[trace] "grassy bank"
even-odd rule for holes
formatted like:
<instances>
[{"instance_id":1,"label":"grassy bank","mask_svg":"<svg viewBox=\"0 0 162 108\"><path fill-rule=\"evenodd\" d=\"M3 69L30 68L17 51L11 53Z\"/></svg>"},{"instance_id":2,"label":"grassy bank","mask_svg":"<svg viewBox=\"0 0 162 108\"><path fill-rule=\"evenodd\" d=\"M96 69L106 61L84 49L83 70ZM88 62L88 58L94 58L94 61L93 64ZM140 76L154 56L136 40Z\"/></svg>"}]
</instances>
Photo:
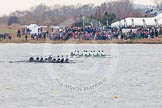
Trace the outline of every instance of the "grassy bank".
<instances>
[{"instance_id":1,"label":"grassy bank","mask_svg":"<svg viewBox=\"0 0 162 108\"><path fill-rule=\"evenodd\" d=\"M0 33L4 33L15 34L16 36L16 30L14 29L4 28L0 28Z\"/></svg>"}]
</instances>

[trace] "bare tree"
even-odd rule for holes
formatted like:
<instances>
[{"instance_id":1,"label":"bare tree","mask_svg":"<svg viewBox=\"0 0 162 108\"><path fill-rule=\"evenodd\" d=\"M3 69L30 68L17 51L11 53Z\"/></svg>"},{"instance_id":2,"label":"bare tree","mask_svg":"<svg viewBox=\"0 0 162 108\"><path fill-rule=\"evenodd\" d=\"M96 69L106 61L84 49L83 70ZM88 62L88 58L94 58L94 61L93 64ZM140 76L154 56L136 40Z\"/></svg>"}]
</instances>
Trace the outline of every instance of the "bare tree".
<instances>
[{"instance_id":1,"label":"bare tree","mask_svg":"<svg viewBox=\"0 0 162 108\"><path fill-rule=\"evenodd\" d=\"M34 23L48 25L52 24L57 25L65 20L76 17L76 18L82 16L91 17L96 18L94 19L99 20L104 16L105 12L110 13L114 13L117 17L119 19L124 18L130 16L140 16L142 15L142 11L139 9L134 9L132 0L122 0L120 1L106 2L102 4L99 6L94 6L93 4L81 5L68 5L70 6L61 5L57 4L52 7L51 7L41 4L35 7L33 7L28 11L16 11L10 14L10 15L14 15L18 17L19 19L19 23L23 25ZM0 24L4 23L8 24L7 23L4 19L10 17L8 16L4 17L0 17Z\"/></svg>"}]
</instances>

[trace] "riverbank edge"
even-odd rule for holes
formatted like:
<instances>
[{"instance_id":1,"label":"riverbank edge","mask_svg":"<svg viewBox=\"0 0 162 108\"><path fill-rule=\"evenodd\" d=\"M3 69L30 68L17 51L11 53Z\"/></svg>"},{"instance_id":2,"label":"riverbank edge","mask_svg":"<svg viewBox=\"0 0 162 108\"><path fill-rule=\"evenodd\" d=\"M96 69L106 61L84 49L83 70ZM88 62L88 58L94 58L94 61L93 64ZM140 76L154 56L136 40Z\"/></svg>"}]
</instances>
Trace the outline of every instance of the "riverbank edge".
<instances>
[{"instance_id":1,"label":"riverbank edge","mask_svg":"<svg viewBox=\"0 0 162 108\"><path fill-rule=\"evenodd\" d=\"M116 39L111 41L109 40L65 40L67 41L61 40L52 41L48 40L27 40L27 41L23 39L9 40L0 40L0 43L14 43L19 44L24 43L39 44L47 43L54 44L162 44L162 38L158 38L154 39L138 39L128 40L124 40Z\"/></svg>"}]
</instances>

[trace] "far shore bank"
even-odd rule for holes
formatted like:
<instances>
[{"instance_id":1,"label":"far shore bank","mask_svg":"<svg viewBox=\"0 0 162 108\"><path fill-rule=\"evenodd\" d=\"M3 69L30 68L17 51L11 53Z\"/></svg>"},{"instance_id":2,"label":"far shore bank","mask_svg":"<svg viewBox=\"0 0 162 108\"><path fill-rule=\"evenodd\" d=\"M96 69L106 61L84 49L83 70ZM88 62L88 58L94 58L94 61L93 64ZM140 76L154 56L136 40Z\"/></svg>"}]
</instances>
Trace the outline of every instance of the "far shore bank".
<instances>
[{"instance_id":1,"label":"far shore bank","mask_svg":"<svg viewBox=\"0 0 162 108\"><path fill-rule=\"evenodd\" d=\"M21 39L5 40L0 40L0 43L19 43L17 44L26 43L38 44L42 43L40 44L44 43L59 44L162 44L162 38L156 38L152 39L140 39L126 40L116 39L111 41L109 40L57 40L53 41L47 40L29 40Z\"/></svg>"}]
</instances>

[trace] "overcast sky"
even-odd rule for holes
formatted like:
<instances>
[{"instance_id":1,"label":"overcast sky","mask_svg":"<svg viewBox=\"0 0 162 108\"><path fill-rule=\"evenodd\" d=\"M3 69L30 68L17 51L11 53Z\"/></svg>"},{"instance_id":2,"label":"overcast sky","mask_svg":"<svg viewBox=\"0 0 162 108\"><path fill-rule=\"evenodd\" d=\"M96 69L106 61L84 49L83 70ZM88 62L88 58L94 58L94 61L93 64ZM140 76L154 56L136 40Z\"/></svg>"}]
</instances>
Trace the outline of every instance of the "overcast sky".
<instances>
[{"instance_id":1,"label":"overcast sky","mask_svg":"<svg viewBox=\"0 0 162 108\"><path fill-rule=\"evenodd\" d=\"M52 5L57 4L67 4L65 5L74 4L83 4L92 3L96 5L100 5L102 3L106 1L115 1L113 0L0 0L1 1L0 4L0 15L9 14L11 12L18 10L25 10L30 8L39 4L44 4L52 6ZM153 1L155 0L134 0L132 1L136 4L138 4L153 5L154 3Z\"/></svg>"}]
</instances>

